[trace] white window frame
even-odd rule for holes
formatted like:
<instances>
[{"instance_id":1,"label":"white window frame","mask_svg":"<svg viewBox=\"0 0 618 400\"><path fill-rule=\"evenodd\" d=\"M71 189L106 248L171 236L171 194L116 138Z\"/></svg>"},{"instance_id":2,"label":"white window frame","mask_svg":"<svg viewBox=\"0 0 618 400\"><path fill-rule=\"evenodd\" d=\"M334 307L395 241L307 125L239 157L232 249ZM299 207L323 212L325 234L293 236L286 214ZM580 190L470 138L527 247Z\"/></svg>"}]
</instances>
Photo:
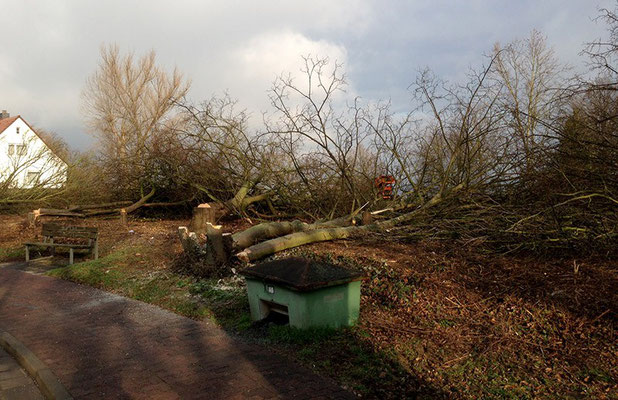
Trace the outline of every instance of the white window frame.
<instances>
[{"instance_id":1,"label":"white window frame","mask_svg":"<svg viewBox=\"0 0 618 400\"><path fill-rule=\"evenodd\" d=\"M27 155L27 145L25 144L17 144L19 145L15 145L15 154L19 156L23 156Z\"/></svg>"},{"instance_id":2,"label":"white window frame","mask_svg":"<svg viewBox=\"0 0 618 400\"><path fill-rule=\"evenodd\" d=\"M29 185L33 185L37 183L38 183L39 179L40 179L41 173L40 171L28 171L26 175L26 184Z\"/></svg>"}]
</instances>

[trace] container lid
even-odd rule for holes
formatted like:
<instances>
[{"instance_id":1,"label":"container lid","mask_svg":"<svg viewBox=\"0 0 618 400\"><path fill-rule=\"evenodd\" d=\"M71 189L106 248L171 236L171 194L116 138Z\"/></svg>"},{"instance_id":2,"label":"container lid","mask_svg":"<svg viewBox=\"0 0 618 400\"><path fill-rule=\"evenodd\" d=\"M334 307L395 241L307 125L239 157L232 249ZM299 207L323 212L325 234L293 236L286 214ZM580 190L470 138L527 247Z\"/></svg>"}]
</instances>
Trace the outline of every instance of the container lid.
<instances>
[{"instance_id":1,"label":"container lid","mask_svg":"<svg viewBox=\"0 0 618 400\"><path fill-rule=\"evenodd\" d=\"M364 273L344 268L330 264L297 257L291 257L262 263L239 272L246 277L263 280L261 281L268 282L276 283L297 291L308 291L320 288L338 285L365 279Z\"/></svg>"}]
</instances>

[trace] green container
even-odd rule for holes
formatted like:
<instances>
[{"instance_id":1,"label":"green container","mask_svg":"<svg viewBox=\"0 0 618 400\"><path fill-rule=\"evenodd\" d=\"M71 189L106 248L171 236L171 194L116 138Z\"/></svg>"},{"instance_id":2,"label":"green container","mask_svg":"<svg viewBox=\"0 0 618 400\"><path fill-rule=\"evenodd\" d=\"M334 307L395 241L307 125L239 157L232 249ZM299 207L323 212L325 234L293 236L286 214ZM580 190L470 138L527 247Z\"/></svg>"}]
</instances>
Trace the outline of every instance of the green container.
<instances>
[{"instance_id":1,"label":"green container","mask_svg":"<svg viewBox=\"0 0 618 400\"><path fill-rule=\"evenodd\" d=\"M302 329L312 327L330 327L335 328L354 325L359 319L361 281L366 278L362 273L326 264L299 258L288 258L264 263L242 272L246 279L252 319L256 321L266 318L272 311L289 316L289 325Z\"/></svg>"}]
</instances>

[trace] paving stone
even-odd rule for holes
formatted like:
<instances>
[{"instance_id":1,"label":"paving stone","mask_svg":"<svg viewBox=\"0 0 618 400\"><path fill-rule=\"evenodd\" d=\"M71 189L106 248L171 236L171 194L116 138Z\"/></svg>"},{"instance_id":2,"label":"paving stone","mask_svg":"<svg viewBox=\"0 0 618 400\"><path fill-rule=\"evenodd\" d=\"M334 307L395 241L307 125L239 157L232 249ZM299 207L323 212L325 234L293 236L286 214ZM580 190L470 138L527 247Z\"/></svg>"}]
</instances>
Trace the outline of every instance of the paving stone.
<instances>
[{"instance_id":1,"label":"paving stone","mask_svg":"<svg viewBox=\"0 0 618 400\"><path fill-rule=\"evenodd\" d=\"M20 386L5 390L0 391L0 398L8 400L45 400L44 396L40 393L39 389L33 384L32 385Z\"/></svg>"},{"instance_id":2,"label":"paving stone","mask_svg":"<svg viewBox=\"0 0 618 400\"><path fill-rule=\"evenodd\" d=\"M85 286L40 275L34 275L14 269L0 268L0 329L8 331L45 362L75 398L187 399L252 398L308 399L317 395L350 399L355 397L329 379L321 377L292 361L256 345L239 342L208 321L198 322L149 305ZM0 376L3 367L0 354Z\"/></svg>"},{"instance_id":3,"label":"paving stone","mask_svg":"<svg viewBox=\"0 0 618 400\"><path fill-rule=\"evenodd\" d=\"M0 347L0 399L7 400L33 400L44 399L39 389L31 378L11 356Z\"/></svg>"}]
</instances>

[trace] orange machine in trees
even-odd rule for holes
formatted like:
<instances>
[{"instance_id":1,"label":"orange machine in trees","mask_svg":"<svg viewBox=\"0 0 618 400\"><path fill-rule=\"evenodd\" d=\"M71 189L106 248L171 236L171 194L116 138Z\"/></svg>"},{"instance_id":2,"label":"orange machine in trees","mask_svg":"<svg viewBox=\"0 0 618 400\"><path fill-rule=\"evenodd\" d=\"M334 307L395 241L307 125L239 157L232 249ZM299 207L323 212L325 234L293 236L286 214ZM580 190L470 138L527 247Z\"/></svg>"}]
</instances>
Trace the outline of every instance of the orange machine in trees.
<instances>
[{"instance_id":1,"label":"orange machine in trees","mask_svg":"<svg viewBox=\"0 0 618 400\"><path fill-rule=\"evenodd\" d=\"M393 187L396 182L393 176L387 175L382 175L375 179L375 185L378 190L379 195L381 195L383 199L389 199L389 200L393 198Z\"/></svg>"}]
</instances>

